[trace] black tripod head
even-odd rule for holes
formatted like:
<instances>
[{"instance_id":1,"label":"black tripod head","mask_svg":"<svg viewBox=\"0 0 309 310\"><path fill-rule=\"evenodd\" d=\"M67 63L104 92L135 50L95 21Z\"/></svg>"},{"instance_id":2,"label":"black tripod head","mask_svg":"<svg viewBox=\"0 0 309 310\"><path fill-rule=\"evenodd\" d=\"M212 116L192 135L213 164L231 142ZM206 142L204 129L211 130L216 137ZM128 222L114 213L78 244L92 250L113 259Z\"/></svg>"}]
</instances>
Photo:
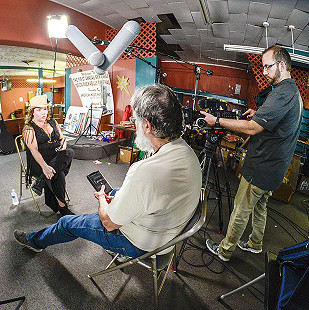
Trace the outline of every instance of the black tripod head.
<instances>
[{"instance_id":1,"label":"black tripod head","mask_svg":"<svg viewBox=\"0 0 309 310\"><path fill-rule=\"evenodd\" d=\"M222 128L218 129L213 127L206 130L206 134L205 149L206 153L215 154L217 147L220 146L221 142L222 139L225 133L225 130Z\"/></svg>"}]
</instances>

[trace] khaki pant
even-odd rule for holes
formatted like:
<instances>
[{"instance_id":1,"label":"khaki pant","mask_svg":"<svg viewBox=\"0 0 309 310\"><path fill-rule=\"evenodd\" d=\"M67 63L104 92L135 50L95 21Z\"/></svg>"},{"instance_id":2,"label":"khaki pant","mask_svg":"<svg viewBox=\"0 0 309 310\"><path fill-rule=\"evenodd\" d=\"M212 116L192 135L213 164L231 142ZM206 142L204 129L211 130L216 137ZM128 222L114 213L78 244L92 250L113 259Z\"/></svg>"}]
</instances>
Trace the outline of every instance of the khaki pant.
<instances>
[{"instance_id":1,"label":"khaki pant","mask_svg":"<svg viewBox=\"0 0 309 310\"><path fill-rule=\"evenodd\" d=\"M252 214L252 232L249 237L248 245L256 250L262 249L262 244L266 223L267 213L267 209L266 205L269 197L273 194L271 191L263 190L251 184L251 181L247 183L246 178L242 177L239 186L234 202L234 208L230 218L226 236L221 242L219 248L219 253L229 259L236 247L237 243L243 234L249 220L250 214Z\"/></svg>"}]
</instances>

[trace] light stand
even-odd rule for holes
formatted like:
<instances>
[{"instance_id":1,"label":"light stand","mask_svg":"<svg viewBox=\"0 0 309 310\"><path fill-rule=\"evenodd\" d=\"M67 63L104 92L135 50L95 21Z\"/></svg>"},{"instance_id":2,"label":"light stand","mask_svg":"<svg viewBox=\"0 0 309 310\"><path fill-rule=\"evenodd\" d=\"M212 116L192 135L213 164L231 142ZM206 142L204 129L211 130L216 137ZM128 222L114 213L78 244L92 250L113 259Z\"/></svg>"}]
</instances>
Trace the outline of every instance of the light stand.
<instances>
[{"instance_id":1,"label":"light stand","mask_svg":"<svg viewBox=\"0 0 309 310\"><path fill-rule=\"evenodd\" d=\"M48 19L48 31L50 40L52 47L53 47L51 39L52 37L56 39L55 48L53 48L54 53L53 66L53 81L55 77L56 67L56 59L57 47L58 39L61 38L66 38L65 31L68 26L68 21L67 16L63 15L51 15L47 17ZM54 111L54 81L52 86L51 111L51 117L53 117Z\"/></svg>"},{"instance_id":2,"label":"light stand","mask_svg":"<svg viewBox=\"0 0 309 310\"><path fill-rule=\"evenodd\" d=\"M55 81L54 83L55 73L56 59L57 49L57 45L58 39L56 38L55 48L54 51L53 68L53 74L52 81L53 79L52 88L51 107L51 117L53 117L54 113L54 85Z\"/></svg>"}]
</instances>

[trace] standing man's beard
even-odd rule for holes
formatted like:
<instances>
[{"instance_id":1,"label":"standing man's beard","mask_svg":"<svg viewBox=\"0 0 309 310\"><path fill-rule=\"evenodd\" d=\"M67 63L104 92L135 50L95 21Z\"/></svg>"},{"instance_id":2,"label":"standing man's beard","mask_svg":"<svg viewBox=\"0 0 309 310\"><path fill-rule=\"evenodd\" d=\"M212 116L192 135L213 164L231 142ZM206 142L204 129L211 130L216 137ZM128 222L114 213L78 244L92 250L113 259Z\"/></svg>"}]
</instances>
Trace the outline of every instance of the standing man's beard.
<instances>
[{"instance_id":1,"label":"standing man's beard","mask_svg":"<svg viewBox=\"0 0 309 310\"><path fill-rule=\"evenodd\" d=\"M153 147L150 141L145 135L141 125L137 127L135 141L136 146L142 151L151 152L149 153L153 152Z\"/></svg>"},{"instance_id":2,"label":"standing man's beard","mask_svg":"<svg viewBox=\"0 0 309 310\"><path fill-rule=\"evenodd\" d=\"M271 85L275 85L279 83L277 82L279 82L281 77L280 74L279 68L277 66L275 74L273 78L269 80L269 82Z\"/></svg>"}]
</instances>

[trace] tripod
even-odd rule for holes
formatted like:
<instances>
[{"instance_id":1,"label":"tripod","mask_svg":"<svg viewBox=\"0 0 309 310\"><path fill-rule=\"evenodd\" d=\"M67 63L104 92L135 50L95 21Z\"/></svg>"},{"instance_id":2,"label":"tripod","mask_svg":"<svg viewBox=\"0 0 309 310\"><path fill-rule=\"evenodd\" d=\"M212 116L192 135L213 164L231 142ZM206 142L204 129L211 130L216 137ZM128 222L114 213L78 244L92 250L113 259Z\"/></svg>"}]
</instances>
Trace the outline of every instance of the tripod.
<instances>
[{"instance_id":1,"label":"tripod","mask_svg":"<svg viewBox=\"0 0 309 310\"><path fill-rule=\"evenodd\" d=\"M218 159L216 155L216 150L218 149L220 158L221 158L223 169L224 174L225 190L227 194L227 198L229 211L230 215L232 209L231 196L230 183L228 180L226 167L221 147L221 140L223 136L224 131L213 128L207 130L206 136L206 140L204 149L200 153L199 157L202 173L204 193L208 202L210 198L211 191L215 193L218 207L219 219L219 232L221 232L223 228L222 196L222 190L220 184L219 174L218 167ZM214 179L210 186L209 190L207 191L208 182L211 168L213 169L213 175Z\"/></svg>"},{"instance_id":2,"label":"tripod","mask_svg":"<svg viewBox=\"0 0 309 310\"><path fill-rule=\"evenodd\" d=\"M79 136L74 143L74 145L76 144L81 137L81 136L85 135L86 136L92 137L92 130L91 132L92 127L93 127L95 131L94 134L96 136L98 135L98 131L99 125L97 129L92 123L92 102L90 105L90 118L87 119L89 119L89 123L87 127L83 130L83 132L79 134ZM87 133L89 130L89 134Z\"/></svg>"}]
</instances>

